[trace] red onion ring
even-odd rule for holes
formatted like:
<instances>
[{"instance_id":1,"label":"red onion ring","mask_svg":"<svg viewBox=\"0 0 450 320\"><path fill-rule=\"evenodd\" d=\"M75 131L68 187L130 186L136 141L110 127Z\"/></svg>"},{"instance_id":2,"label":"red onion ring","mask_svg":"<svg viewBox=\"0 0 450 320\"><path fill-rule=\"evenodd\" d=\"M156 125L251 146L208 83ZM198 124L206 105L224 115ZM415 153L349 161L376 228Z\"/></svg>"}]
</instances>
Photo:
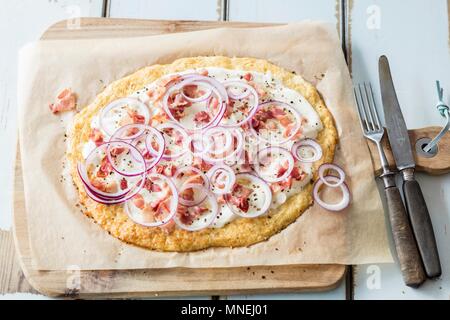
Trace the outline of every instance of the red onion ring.
<instances>
[{"instance_id":1,"label":"red onion ring","mask_svg":"<svg viewBox=\"0 0 450 320\"><path fill-rule=\"evenodd\" d=\"M179 124L187 130L201 130L215 124L219 118L222 118L225 111L226 106L228 102L228 96L225 89L222 84L218 81L210 77L198 75L191 75L180 82L169 87L162 100L163 109L172 121ZM200 127L196 128L187 128L184 126L175 118L170 110L168 100L171 95L176 91L180 91L184 87L190 84L194 84L199 82L202 83L207 83L211 85L211 90L217 97L221 106L216 114L211 121L204 125Z\"/></svg>"},{"instance_id":2,"label":"red onion ring","mask_svg":"<svg viewBox=\"0 0 450 320\"><path fill-rule=\"evenodd\" d=\"M334 164L328 163L324 163L319 167L318 172L319 178L324 181L322 182L326 185L330 187L338 187L345 181L346 175L343 169L340 167ZM336 183L330 183L326 180L324 175L326 170L332 170L336 171L339 175L338 180Z\"/></svg>"},{"instance_id":3,"label":"red onion ring","mask_svg":"<svg viewBox=\"0 0 450 320\"><path fill-rule=\"evenodd\" d=\"M231 86L238 86L244 87L244 91L241 95L236 95L229 90L227 90L227 93L230 99L237 100L243 99L250 95L250 93L256 93L256 96L258 96L256 92L253 87L246 83L246 82L236 80L234 81L228 81L224 83L224 85L226 89ZM252 89L254 90L249 90Z\"/></svg>"},{"instance_id":4,"label":"red onion ring","mask_svg":"<svg viewBox=\"0 0 450 320\"><path fill-rule=\"evenodd\" d=\"M109 140L110 141L122 141L129 142L141 136L145 130L145 125L135 123L137 124L129 124L121 127L117 129L115 133L113 134ZM129 136L124 136L123 134L127 132L129 130L134 128L137 128L138 130L137 132Z\"/></svg>"},{"instance_id":5,"label":"red onion ring","mask_svg":"<svg viewBox=\"0 0 450 320\"><path fill-rule=\"evenodd\" d=\"M215 157L213 156L218 154L217 153L209 152L205 153L202 158L206 161L212 163L216 163L220 162L221 163L225 161L231 161L239 159L239 155L242 150L244 146L244 139L242 134L239 130L235 129L228 129L231 130L231 134L235 137L237 141L236 146L232 152L228 154L226 154L227 151L220 153L223 154L225 153L225 156L219 157ZM232 143L233 147L234 143Z\"/></svg>"},{"instance_id":6,"label":"red onion ring","mask_svg":"<svg viewBox=\"0 0 450 320\"><path fill-rule=\"evenodd\" d=\"M129 207L134 205L131 198L125 204L125 210L127 214L130 218L132 220L136 223L148 227L156 227L164 225L168 223L173 218L176 213L178 205L178 192L174 184L169 178L159 174L155 173L149 173L144 180L147 179L155 178L163 180L169 187L171 192L169 214L162 220L154 222L144 222L139 219L132 210L133 209Z\"/></svg>"},{"instance_id":7,"label":"red onion ring","mask_svg":"<svg viewBox=\"0 0 450 320\"><path fill-rule=\"evenodd\" d=\"M231 192L236 180L236 177L234 172L232 168L226 165L215 165L208 171L206 175L209 179L211 187L211 191L217 195L221 195L226 194ZM221 172L221 174L226 174L226 176L225 187L221 189L222 188L216 188L215 183L215 182L217 178L215 179L217 172Z\"/></svg>"},{"instance_id":8,"label":"red onion ring","mask_svg":"<svg viewBox=\"0 0 450 320\"><path fill-rule=\"evenodd\" d=\"M200 225L194 225L194 223L187 225L182 222L178 216L178 214L174 215L173 220L180 228L189 231L198 231L208 227L214 222L218 214L219 208L217 201L214 195L208 190L204 187L200 185L192 184L186 184L183 188L179 190L180 195L184 190L188 189L201 190L205 192L206 196L200 204L207 200L209 200L211 206L209 214L206 219L202 217L199 221ZM196 209L191 207L187 207L187 210Z\"/></svg>"},{"instance_id":9,"label":"red onion ring","mask_svg":"<svg viewBox=\"0 0 450 320\"><path fill-rule=\"evenodd\" d=\"M108 147L112 143L117 143L115 142L108 142L110 143L105 143L97 147L93 150L91 152L86 159L84 164L78 163L77 168L78 173L85 187L85 189L89 189L90 193L98 198L105 200L117 200L125 197L132 189L131 185L126 188L128 189L123 190L113 193L104 192L94 187L90 181L86 169L86 164L90 164L93 159L91 158L94 157L98 151ZM106 157L108 156L106 150L102 152L104 152ZM113 170L118 174L124 177L121 173ZM145 162L144 165L145 168Z\"/></svg>"},{"instance_id":10,"label":"red onion ring","mask_svg":"<svg viewBox=\"0 0 450 320\"><path fill-rule=\"evenodd\" d=\"M295 163L294 159L291 153L287 150L281 147L273 146L262 149L258 152L255 160L256 160L254 164L254 168L259 177L268 182L272 183L276 183L287 179L290 175L294 167ZM281 176L272 178L273 177L267 177L267 175L262 172L260 165L262 155L266 156L274 151L281 154L285 157L288 162L288 167L285 172Z\"/></svg>"},{"instance_id":11,"label":"red onion ring","mask_svg":"<svg viewBox=\"0 0 450 320\"><path fill-rule=\"evenodd\" d=\"M191 183L179 182L181 183L176 183L177 180L180 175L185 173L188 172L195 172L194 176L196 175L203 179L203 186L207 189L211 188L210 187L210 183L208 177L200 170L192 166L187 166L189 167L183 167L177 170L174 175L172 179L176 182L175 183L180 190L185 186L183 185L189 184L191 185L196 183L189 182ZM203 202L206 197L206 193L205 195L202 199L192 200L194 201L184 199L180 197L179 201L181 205L187 206L189 207L198 205L199 203Z\"/></svg>"},{"instance_id":12,"label":"red onion ring","mask_svg":"<svg viewBox=\"0 0 450 320\"><path fill-rule=\"evenodd\" d=\"M196 98L192 98L186 95L184 91L184 87L190 85L205 85L206 83L196 81L189 84L184 85L181 89L181 93L182 95L186 100L194 103L201 102L205 101L210 98L213 92L213 91L210 86L212 85L208 84L207 84L209 87L207 92L201 96Z\"/></svg>"},{"instance_id":13,"label":"red onion ring","mask_svg":"<svg viewBox=\"0 0 450 320\"><path fill-rule=\"evenodd\" d=\"M146 172L146 162L144 157L136 147L128 143L121 141L113 141L107 143L106 156L114 171L123 176L128 177L132 177L136 176L141 175ZM128 172L124 172L119 169L115 164L112 158L111 153L111 148L128 148L132 154L131 155L135 160L141 162L141 167L136 171Z\"/></svg>"},{"instance_id":14,"label":"red onion ring","mask_svg":"<svg viewBox=\"0 0 450 320\"><path fill-rule=\"evenodd\" d=\"M164 137L165 133L164 134L164 129L172 129L176 130L182 134L183 138L183 145L180 152L174 154L172 153L168 155L164 154L163 153L162 159L170 160L173 159L177 158L183 155L187 152L188 148L188 143L189 137L188 135L182 126L177 123L171 122L167 122L159 125L155 128L157 129L162 133L163 137ZM151 145L147 145L148 151L153 155L157 157L158 153ZM165 149L167 149L167 142L164 138L165 144Z\"/></svg>"},{"instance_id":15,"label":"red onion ring","mask_svg":"<svg viewBox=\"0 0 450 320\"><path fill-rule=\"evenodd\" d=\"M215 135L219 134L223 134L225 137L225 142L222 148L217 150L211 150L211 147L208 151L213 154L220 154L225 152L228 151L231 146L232 146L233 140L232 134L230 130L226 128L218 126L215 127L211 127L205 130L203 134L204 137L210 142L211 146L214 144L214 141L210 141L215 139Z\"/></svg>"},{"instance_id":16,"label":"red onion ring","mask_svg":"<svg viewBox=\"0 0 450 320\"><path fill-rule=\"evenodd\" d=\"M258 195L264 194L265 198L262 208L258 208L261 210L255 212L252 214L246 213L235 209L233 204L229 203L229 200L226 201L227 205L233 213L241 217L248 218L255 218L264 214L268 211L271 205L272 201L272 192L268 184L262 179L250 173L237 173L236 176L236 180L239 180L239 178L243 178L251 181L252 184L255 184L261 186L258 190Z\"/></svg>"},{"instance_id":17,"label":"red onion ring","mask_svg":"<svg viewBox=\"0 0 450 320\"><path fill-rule=\"evenodd\" d=\"M107 113L109 113L112 109L119 108L120 108L127 105L131 105L136 106L144 112L145 123L149 123L150 115L148 107L142 102L137 99L133 98L121 98L123 99L116 100L107 105L105 108L103 108L99 116L99 125L102 130L109 136L113 136L115 132L110 132L104 125L103 121Z\"/></svg>"},{"instance_id":18,"label":"red onion ring","mask_svg":"<svg viewBox=\"0 0 450 320\"><path fill-rule=\"evenodd\" d=\"M253 133L256 136L263 142L271 144L275 144L279 145L283 144L287 142L293 138L300 128L301 124L301 118L299 112L294 108L290 105L286 103L278 101L271 101L269 102L263 103L258 106L258 111L262 109L262 108L269 107L273 105L282 106L284 110L285 109L288 109L292 114L295 118L295 130L292 130L292 133L286 138L280 141L271 141L266 139L258 132L253 128L253 124L250 120L250 126Z\"/></svg>"},{"instance_id":19,"label":"red onion ring","mask_svg":"<svg viewBox=\"0 0 450 320\"><path fill-rule=\"evenodd\" d=\"M189 149L194 156L201 156L207 152L211 149L212 143L203 133L194 133L189 136Z\"/></svg>"},{"instance_id":20,"label":"red onion ring","mask_svg":"<svg viewBox=\"0 0 450 320\"><path fill-rule=\"evenodd\" d=\"M331 211L341 211L348 207L350 200L350 192L348 187L346 183L344 182L338 185L336 184L339 182L339 178L334 176L326 176L322 179L318 179L315 183L313 189L313 197L316 203L325 209ZM331 185L341 188L343 195L342 200L338 203L334 204L330 204L325 202L320 198L319 194L319 190L321 186L325 183L325 180L331 181L334 183Z\"/></svg>"},{"instance_id":21,"label":"red onion ring","mask_svg":"<svg viewBox=\"0 0 450 320\"><path fill-rule=\"evenodd\" d=\"M312 139L305 139L303 140L297 141L292 147L291 151L295 158L299 161L305 163L311 163L317 161L321 159L323 154L322 149L319 143L316 141ZM310 158L303 158L299 152L301 147L308 147L314 150L314 155Z\"/></svg>"},{"instance_id":22,"label":"red onion ring","mask_svg":"<svg viewBox=\"0 0 450 320\"><path fill-rule=\"evenodd\" d=\"M258 94L255 89L251 86L244 82L236 81L231 81L224 84L225 88L233 85L237 86L241 86L245 88L248 93L244 95L236 96L227 91L229 97L234 100L239 100L245 98L250 95L253 95L254 99L253 107L250 110L247 116L243 120L236 123L231 124L227 123L222 120L220 123L223 127L238 127L250 121L256 113L259 108L259 98Z\"/></svg>"}]
</instances>

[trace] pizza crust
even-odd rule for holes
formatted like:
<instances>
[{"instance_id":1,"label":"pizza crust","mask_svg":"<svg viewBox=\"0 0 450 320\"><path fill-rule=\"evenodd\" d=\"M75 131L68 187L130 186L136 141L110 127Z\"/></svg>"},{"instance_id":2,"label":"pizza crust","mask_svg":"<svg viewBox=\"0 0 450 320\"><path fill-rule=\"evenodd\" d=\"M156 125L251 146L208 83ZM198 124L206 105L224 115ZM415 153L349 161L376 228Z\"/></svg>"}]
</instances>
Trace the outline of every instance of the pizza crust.
<instances>
[{"instance_id":1,"label":"pizza crust","mask_svg":"<svg viewBox=\"0 0 450 320\"><path fill-rule=\"evenodd\" d=\"M248 246L266 240L292 223L307 209L312 205L312 183L317 178L316 169L322 162L332 162L338 138L337 133L332 116L316 89L301 77L284 69L274 65L265 60L250 58L232 58L216 56L217 57L201 57L183 58L175 61L171 64L146 67L129 76L114 82L96 97L95 101L89 105L76 115L73 124L68 131L68 144L67 155L70 165L70 172L78 190L80 203L85 207L84 213L113 236L127 243L154 250L184 252L193 251L215 247L237 247ZM172 233L168 234L160 228L149 228L136 224L129 218L121 205L108 206L97 203L88 197L76 169L77 162L84 160L82 154L83 145L88 141L91 130L90 124L94 116L104 107L111 102L120 98L127 97L152 82L165 75L191 69L204 68L215 67L265 73L269 72L285 86L297 91L307 99L317 112L322 122L323 126L316 139L323 148L323 158L318 162L314 164L314 179L297 194L291 197L283 204L265 216L252 219L237 219L220 228L209 228L194 232L177 229Z\"/></svg>"}]
</instances>

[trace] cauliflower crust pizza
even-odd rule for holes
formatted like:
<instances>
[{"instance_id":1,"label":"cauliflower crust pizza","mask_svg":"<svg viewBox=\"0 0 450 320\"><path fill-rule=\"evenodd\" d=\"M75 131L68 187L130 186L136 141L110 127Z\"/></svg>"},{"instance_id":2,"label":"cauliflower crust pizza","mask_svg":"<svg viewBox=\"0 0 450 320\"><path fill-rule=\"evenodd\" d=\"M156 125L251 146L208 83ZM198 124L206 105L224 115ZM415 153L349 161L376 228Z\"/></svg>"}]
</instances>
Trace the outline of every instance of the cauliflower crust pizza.
<instances>
[{"instance_id":1,"label":"cauliflower crust pizza","mask_svg":"<svg viewBox=\"0 0 450 320\"><path fill-rule=\"evenodd\" d=\"M170 64L149 66L111 84L89 105L77 114L68 131L67 157L70 164L70 171L86 215L113 236L127 243L153 250L187 252L215 247L237 247L248 246L266 240L292 223L313 203L313 186L318 177L318 169L321 164L332 162L338 137L332 117L316 89L299 76L265 60L250 58L233 58L217 56L182 58Z\"/></svg>"}]
</instances>

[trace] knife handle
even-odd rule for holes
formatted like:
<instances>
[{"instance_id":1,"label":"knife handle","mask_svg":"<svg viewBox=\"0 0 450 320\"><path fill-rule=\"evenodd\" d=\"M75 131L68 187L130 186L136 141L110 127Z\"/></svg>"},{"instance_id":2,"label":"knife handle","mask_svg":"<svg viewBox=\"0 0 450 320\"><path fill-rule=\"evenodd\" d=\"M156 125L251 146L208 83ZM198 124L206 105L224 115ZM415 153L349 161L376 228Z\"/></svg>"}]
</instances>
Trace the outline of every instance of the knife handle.
<instances>
[{"instance_id":1,"label":"knife handle","mask_svg":"<svg viewBox=\"0 0 450 320\"><path fill-rule=\"evenodd\" d=\"M419 184L414 178L413 174L405 175L406 177L403 184L403 190L407 209L415 237L427 276L431 278L437 277L441 275L441 266L432 224L431 220L423 194Z\"/></svg>"},{"instance_id":2,"label":"knife handle","mask_svg":"<svg viewBox=\"0 0 450 320\"><path fill-rule=\"evenodd\" d=\"M426 277L423 268L422 263L410 225L408 217L403 204L399 190L396 186L393 186L385 188L385 193L387 201L388 211L391 226L396 250L403 278L406 285L412 287L418 287L425 281Z\"/></svg>"}]
</instances>

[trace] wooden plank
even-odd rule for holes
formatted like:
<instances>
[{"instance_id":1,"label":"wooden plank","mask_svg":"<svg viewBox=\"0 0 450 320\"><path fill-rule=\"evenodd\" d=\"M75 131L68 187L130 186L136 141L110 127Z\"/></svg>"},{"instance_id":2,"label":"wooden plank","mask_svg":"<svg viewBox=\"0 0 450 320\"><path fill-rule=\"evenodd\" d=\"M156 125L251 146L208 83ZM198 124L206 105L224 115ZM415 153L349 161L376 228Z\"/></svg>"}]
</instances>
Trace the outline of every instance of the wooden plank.
<instances>
[{"instance_id":1,"label":"wooden plank","mask_svg":"<svg viewBox=\"0 0 450 320\"><path fill-rule=\"evenodd\" d=\"M116 18L104 19L100 25L96 19L82 19L80 23L80 28L74 29L67 29L65 21L61 21L54 24L46 33L47 37L53 39L66 39L69 35L71 39L96 38L113 38L130 36L131 33L134 36L144 36L162 34L168 33L185 32L211 28L230 27L243 27L247 26L256 27L261 27L271 25L267 23L257 23L229 22L194 21L184 20L175 21L163 20L126 19ZM89 28L89 33L84 32Z\"/></svg>"},{"instance_id":2,"label":"wooden plank","mask_svg":"<svg viewBox=\"0 0 450 320\"><path fill-rule=\"evenodd\" d=\"M0 144L5 151L0 158L0 191L0 294L4 294L20 292L27 292L36 293L27 282L22 272L14 249L12 232L8 231L12 224L12 207L14 168L17 126L16 121L16 90L17 76L16 72L17 60L17 52L26 42L36 40L47 27L58 20L71 18L66 26L76 27L77 16L101 16L103 0L67 0L59 1L37 0L24 0L22 1L5 1L0 12L0 35L3 43L2 58L0 62Z\"/></svg>"},{"instance_id":3,"label":"wooden plank","mask_svg":"<svg viewBox=\"0 0 450 320\"><path fill-rule=\"evenodd\" d=\"M71 291L67 284L73 275L65 271L57 271L47 272L37 271L32 268L23 196L23 190L21 178L20 162L17 162L15 197L14 233L21 264L27 277L32 285L40 291L48 295L76 295L84 297L114 296L127 297L150 295L195 295L212 293L219 294L291 291L312 290L323 290L335 288L345 273L345 267L340 265L330 265L274 266L268 266L245 268L185 269L186 268L113 271L82 271L77 274L81 282L81 286ZM148 30L148 25L142 22L142 28ZM98 19L98 25L106 21ZM89 34L89 28L84 31Z\"/></svg>"},{"instance_id":4,"label":"wooden plank","mask_svg":"<svg viewBox=\"0 0 450 320\"><path fill-rule=\"evenodd\" d=\"M449 16L450 0L437 0L432 2L424 0L399 1L385 0L359 0L349 2L349 46L351 53L351 63L354 82L370 81L374 87L378 106L381 107L378 79L378 56L385 53L389 58L399 100L408 127L413 128L442 125L443 120L435 109L436 96L435 81L440 79L448 98L450 90L450 67ZM448 299L450 295L450 286L448 270L450 270L450 252L448 248L450 237L448 231L450 224L450 179L449 175L435 177L419 174L418 178L428 205L435 231L442 264L443 276L437 280L429 281L417 290L404 286L398 265L381 265L359 266L355 267L355 299Z\"/></svg>"},{"instance_id":5,"label":"wooden plank","mask_svg":"<svg viewBox=\"0 0 450 320\"><path fill-rule=\"evenodd\" d=\"M9 293L25 292L30 293L37 293L29 284L24 275L17 260L12 233L9 231L0 230L0 250L1 254L0 265L0 296Z\"/></svg>"},{"instance_id":6,"label":"wooden plank","mask_svg":"<svg viewBox=\"0 0 450 320\"><path fill-rule=\"evenodd\" d=\"M160 19L175 20L220 20L221 14L221 0L197 0L193 1L179 0L166 0L162 1L158 0L110 0L109 17L114 18Z\"/></svg>"}]
</instances>

